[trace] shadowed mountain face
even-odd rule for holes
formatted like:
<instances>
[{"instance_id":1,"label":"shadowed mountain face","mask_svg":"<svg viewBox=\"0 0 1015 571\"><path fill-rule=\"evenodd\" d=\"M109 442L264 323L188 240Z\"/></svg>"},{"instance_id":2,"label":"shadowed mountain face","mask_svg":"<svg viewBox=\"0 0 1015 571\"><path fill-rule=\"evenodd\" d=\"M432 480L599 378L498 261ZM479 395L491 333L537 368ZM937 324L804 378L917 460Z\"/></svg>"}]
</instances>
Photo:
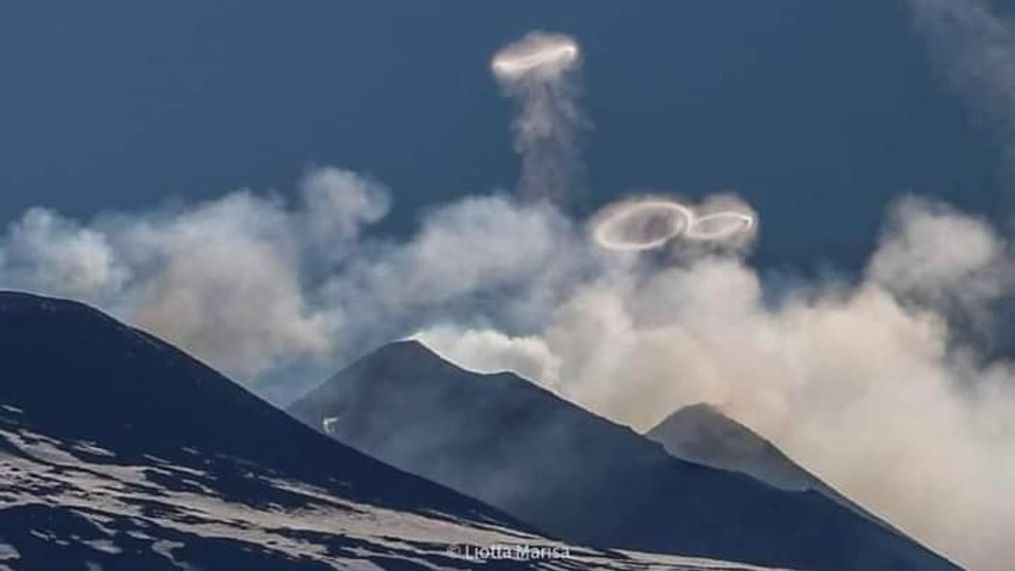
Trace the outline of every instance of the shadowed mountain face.
<instances>
[{"instance_id":1,"label":"shadowed mountain face","mask_svg":"<svg viewBox=\"0 0 1015 571\"><path fill-rule=\"evenodd\" d=\"M814 491L872 521L885 526L889 525L828 485L791 459L766 439L707 404L698 404L681 408L669 416L644 435L661 444L671 455L684 460L716 468L743 473L777 488L789 491Z\"/></svg>"},{"instance_id":2,"label":"shadowed mountain face","mask_svg":"<svg viewBox=\"0 0 1015 571\"><path fill-rule=\"evenodd\" d=\"M545 568L550 562L475 561L447 551L449 545L527 544L560 548L562 544L536 535L505 515L474 500L391 467L314 432L173 347L76 303L0 292L0 569L60 571L82 569L160 570L165 569L255 570L312 569L402 569ZM680 559L571 548L571 559L553 562L555 569L694 569L718 564Z\"/></svg>"},{"instance_id":3,"label":"shadowed mountain face","mask_svg":"<svg viewBox=\"0 0 1015 571\"><path fill-rule=\"evenodd\" d=\"M824 492L830 488L797 464L772 444L749 429L706 404L698 404L679 409L646 433L646 437L659 443L672 455L685 460L714 467L743 473L781 489L799 491L811 489Z\"/></svg>"},{"instance_id":4,"label":"shadowed mountain face","mask_svg":"<svg viewBox=\"0 0 1015 571\"><path fill-rule=\"evenodd\" d=\"M955 569L953 565L900 535L871 522L812 491L794 492L776 489L744 475L686 462L668 455L663 448L627 429L598 417L512 374L479 375L454 367L414 341L390 344L348 368L290 407L292 415L350 445L397 466L464 492L563 539L594 545L719 558L760 564L823 570L856 570Z\"/></svg>"}]
</instances>

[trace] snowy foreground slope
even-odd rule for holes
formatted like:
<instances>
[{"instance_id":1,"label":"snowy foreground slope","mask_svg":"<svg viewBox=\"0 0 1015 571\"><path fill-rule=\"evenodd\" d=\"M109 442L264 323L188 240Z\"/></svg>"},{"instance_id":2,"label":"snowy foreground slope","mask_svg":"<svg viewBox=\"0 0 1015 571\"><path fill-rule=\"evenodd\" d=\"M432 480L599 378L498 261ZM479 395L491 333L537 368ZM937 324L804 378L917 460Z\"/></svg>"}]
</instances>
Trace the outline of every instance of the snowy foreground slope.
<instances>
[{"instance_id":1,"label":"snowy foreground slope","mask_svg":"<svg viewBox=\"0 0 1015 571\"><path fill-rule=\"evenodd\" d=\"M674 557L615 552L605 553L561 544L496 523L437 513L414 513L345 499L331 491L254 470L246 477L287 498L289 506L269 502L262 506L230 499L215 488L214 468L182 466L153 456L138 464L120 464L112 451L84 442L64 443L16 425L17 410L6 407L1 435L4 451L0 453L0 506L0 568L23 569L90 568L135 568L254 569L393 569L397 568L466 569L478 566L476 548L494 546L532 546L528 567L552 569L746 569L750 567ZM496 559L485 563L496 568Z\"/></svg>"},{"instance_id":2,"label":"snowy foreground slope","mask_svg":"<svg viewBox=\"0 0 1015 571\"><path fill-rule=\"evenodd\" d=\"M0 568L54 571L69 569L152 570L419 569L528 568L562 569L746 569L750 567L674 557L598 551L566 546L544 538L485 505L381 463L315 433L174 348L81 305L20 294L0 294ZM512 555L497 545L532 546L539 557L524 561L496 558Z\"/></svg>"}]
</instances>

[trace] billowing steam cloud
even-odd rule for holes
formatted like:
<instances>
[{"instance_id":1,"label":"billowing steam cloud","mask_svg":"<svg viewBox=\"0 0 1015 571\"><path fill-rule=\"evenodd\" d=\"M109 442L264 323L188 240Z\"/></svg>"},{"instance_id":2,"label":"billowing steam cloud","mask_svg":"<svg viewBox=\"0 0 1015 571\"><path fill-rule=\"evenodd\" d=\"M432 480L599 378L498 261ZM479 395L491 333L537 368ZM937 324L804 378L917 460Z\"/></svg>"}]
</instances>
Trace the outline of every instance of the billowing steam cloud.
<instances>
[{"instance_id":1,"label":"billowing steam cloud","mask_svg":"<svg viewBox=\"0 0 1015 571\"><path fill-rule=\"evenodd\" d=\"M327 312L312 310L305 280L337 266L357 239L360 225L378 220L387 210L388 198L385 189L357 175L335 169L322 169L306 177L301 189L301 204L288 210L280 199L239 192L185 209L132 216L120 214L105 216L86 226L46 209L32 209L10 227L0 249L0 280L2 286L64 295L96 303L171 340L241 379L260 375L284 361L309 357L324 358L332 352L337 325Z\"/></svg>"},{"instance_id":2,"label":"billowing steam cloud","mask_svg":"<svg viewBox=\"0 0 1015 571\"><path fill-rule=\"evenodd\" d=\"M496 329L443 324L417 336L449 359L479 371L513 370L605 416L645 431L680 406L707 401L758 430L830 483L920 539L976 569L1002 569L1015 553L1009 538L1015 533L1015 462L1015 368L1006 360L991 361L958 339L951 324L955 299L963 299L962 307L981 312L998 296L1010 294L1002 274L1013 265L1009 245L986 223L935 203L909 198L898 203L865 278L858 283L810 282L803 288L778 291L737 256L710 254L673 264L649 260L608 259L595 276L578 284L540 329L512 337Z\"/></svg>"},{"instance_id":3,"label":"billowing steam cloud","mask_svg":"<svg viewBox=\"0 0 1015 571\"><path fill-rule=\"evenodd\" d=\"M427 213L416 235L403 241L374 236L366 228L386 214L390 193L376 182L345 170L326 168L308 173L294 203L241 190L207 203L137 215L109 214L86 223L34 208L9 226L0 240L0 285L89 300L178 344L259 389L286 377L286 398L293 398L356 354L391 339L415 335L452 360L481 371L513 370L619 422L644 430L680 406L706 401L752 426L848 495L973 569L1003 569L1015 554L1015 363L988 355L961 333L956 324L990 319L992 304L1012 294L1012 245L984 221L918 198L901 199L893 208L879 247L856 283L803 279L793 288L750 267L743 256L758 226L752 209L734 196L718 195L693 204L655 197L610 206L589 225L567 217L547 201L500 195L471 196ZM572 138L578 115L569 78L580 58L578 45L565 37L535 33L496 55L492 66L510 94L519 99L518 143L524 157L522 192L547 197L565 188L576 158ZM625 255L603 250L667 247L673 256Z\"/></svg>"},{"instance_id":4,"label":"billowing steam cloud","mask_svg":"<svg viewBox=\"0 0 1015 571\"><path fill-rule=\"evenodd\" d=\"M288 204L278 197L238 191L212 201L181 208L134 215L113 213L84 224L47 209L31 209L0 237L0 286L75 298L94 303L177 344L242 381L258 384L296 365L320 367L306 375L312 384L350 357L423 326L434 315L458 319L493 306L498 322L524 327L555 305L559 295L587 263L578 247L581 238L570 221L543 203L521 204L511 197L500 195L470 197L429 213L414 239L403 244L380 239L365 240L360 231L386 214L389 204L389 191L367 178L336 168L315 169L301 183L296 204ZM292 399L306 386L297 385L284 392Z\"/></svg>"},{"instance_id":5,"label":"billowing steam cloud","mask_svg":"<svg viewBox=\"0 0 1015 571\"><path fill-rule=\"evenodd\" d=\"M577 43L567 35L533 32L497 52L491 62L491 69L509 97L514 98L521 110L514 125L516 150L522 155L522 170L520 188L524 196L533 199L563 199L574 185L573 177L578 166L575 133L582 120L576 101L577 91L572 77L581 63L581 52Z\"/></svg>"}]
</instances>

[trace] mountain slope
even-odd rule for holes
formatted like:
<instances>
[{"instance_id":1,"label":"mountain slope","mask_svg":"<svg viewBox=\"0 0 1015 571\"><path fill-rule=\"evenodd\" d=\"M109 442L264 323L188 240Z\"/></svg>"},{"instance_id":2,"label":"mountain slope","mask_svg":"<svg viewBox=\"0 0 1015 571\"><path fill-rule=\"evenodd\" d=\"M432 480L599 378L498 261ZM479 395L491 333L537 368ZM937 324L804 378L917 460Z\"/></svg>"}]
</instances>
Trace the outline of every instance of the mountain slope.
<instances>
[{"instance_id":1,"label":"mountain slope","mask_svg":"<svg viewBox=\"0 0 1015 571\"><path fill-rule=\"evenodd\" d=\"M646 433L646 437L661 444L670 454L685 460L721 469L740 472L778 488L790 491L814 490L844 506L862 513L867 517L874 518L853 502L825 483L787 456L773 444L748 428L706 404L699 404L684 407L676 411Z\"/></svg>"},{"instance_id":2,"label":"mountain slope","mask_svg":"<svg viewBox=\"0 0 1015 571\"><path fill-rule=\"evenodd\" d=\"M661 444L669 452L679 458L713 467L741 472L782 489L799 491L813 489L831 497L840 495L787 456L775 446L746 427L706 404L698 404L681 408L652 428L645 436Z\"/></svg>"},{"instance_id":3,"label":"mountain slope","mask_svg":"<svg viewBox=\"0 0 1015 571\"><path fill-rule=\"evenodd\" d=\"M79 304L12 293L0 293L0 569L61 571L75 569L211 569L277 570L288 569L470 569L486 565L496 568L615 569L698 569L719 563L574 548L540 537L496 510L437 485L399 471L315 433L169 345ZM542 546L571 556L561 561L468 560L467 547L501 544Z\"/></svg>"},{"instance_id":4,"label":"mountain slope","mask_svg":"<svg viewBox=\"0 0 1015 571\"><path fill-rule=\"evenodd\" d=\"M954 569L951 564L904 537L872 523L813 492L790 492L776 489L740 474L723 471L674 459L657 444L567 402L511 374L481 375L470 373L445 362L417 342L392 343L356 363L293 405L289 411L304 422L380 459L480 499L561 538L603 546L721 558L761 564L825 570Z\"/></svg>"},{"instance_id":5,"label":"mountain slope","mask_svg":"<svg viewBox=\"0 0 1015 571\"><path fill-rule=\"evenodd\" d=\"M791 459L773 444L750 429L704 403L681 407L646 433L646 437L661 444L671 455L681 459L716 468L743 473L777 488L789 491L814 491L871 521L894 530L890 524L865 509L827 484Z\"/></svg>"}]
</instances>

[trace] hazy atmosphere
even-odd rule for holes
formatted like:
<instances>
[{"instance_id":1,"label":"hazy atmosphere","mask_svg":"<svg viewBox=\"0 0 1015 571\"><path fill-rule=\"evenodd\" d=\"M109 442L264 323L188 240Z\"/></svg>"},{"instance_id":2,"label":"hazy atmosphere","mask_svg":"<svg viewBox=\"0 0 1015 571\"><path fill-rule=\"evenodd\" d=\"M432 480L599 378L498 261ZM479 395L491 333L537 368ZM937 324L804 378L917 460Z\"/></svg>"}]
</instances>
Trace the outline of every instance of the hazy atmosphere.
<instances>
[{"instance_id":1,"label":"hazy atmosphere","mask_svg":"<svg viewBox=\"0 0 1015 571\"><path fill-rule=\"evenodd\" d=\"M391 340L415 338L456 364L477 372L511 371L607 418L644 433L681 406L707 402L761 434L834 487L928 546L971 569L1000 569L1015 557L1015 329L1015 245L1012 241L1015 168L1015 6L979 0L910 0L837 3L720 1L497 6L489 16L470 3L447 3L449 13L461 12L462 28L409 3L393 12L381 38L356 31L345 19L382 19L383 7L309 2L273 24L258 2L233 19L225 3L184 3L167 18L151 14L117 33L143 46L132 54L92 47L85 35L106 33L101 14L45 16L29 5L0 7L0 186L3 190L0 286L85 301L173 343L277 405L288 405L352 360ZM37 44L38 53L24 56L4 44L19 34L72 38L91 51ZM49 77L33 61L77 71ZM214 55L196 58L176 33Z\"/></svg>"}]
</instances>

